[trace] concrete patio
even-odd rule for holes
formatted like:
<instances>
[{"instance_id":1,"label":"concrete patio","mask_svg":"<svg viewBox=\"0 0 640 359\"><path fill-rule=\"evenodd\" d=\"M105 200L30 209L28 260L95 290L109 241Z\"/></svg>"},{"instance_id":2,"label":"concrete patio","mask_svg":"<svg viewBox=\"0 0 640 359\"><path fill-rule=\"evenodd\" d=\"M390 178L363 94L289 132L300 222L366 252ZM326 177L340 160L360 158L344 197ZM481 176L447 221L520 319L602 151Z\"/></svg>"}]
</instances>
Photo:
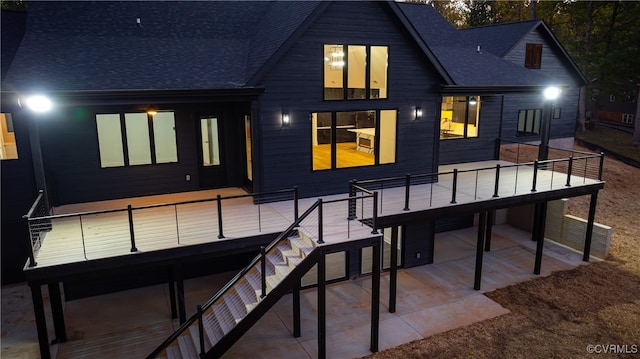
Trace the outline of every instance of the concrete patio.
<instances>
[{"instance_id":1,"label":"concrete patio","mask_svg":"<svg viewBox=\"0 0 640 359\"><path fill-rule=\"evenodd\" d=\"M493 228L492 251L485 253L481 291L473 290L475 255L476 227L438 234L435 243L435 263L398 271L397 312L387 312L389 275L384 272L381 279L382 295L380 318L380 350L392 347L448 330L508 313L505 309L482 293L537 277L533 274L535 243L531 241L531 234L507 225L498 225ZM165 284L65 302L64 307L68 338L67 342L50 346L53 358L82 358L145 357L179 326L177 319L171 319L168 289ZM298 339L292 336L292 300L290 294L284 297L226 353L225 358L316 358L317 352L316 290L308 289L301 292L302 334ZM371 279L364 276L355 280L329 285L327 291L327 355L331 358L355 358L369 354ZM33 358L39 355L38 343L30 291L26 284L2 286L2 358ZM184 281L188 315L194 314L196 305L204 302L229 280L235 273L226 273ZM542 276L558 270L566 270L582 264L582 255L546 240L542 265ZM54 338L51 316L46 312L50 338Z\"/></svg>"}]
</instances>

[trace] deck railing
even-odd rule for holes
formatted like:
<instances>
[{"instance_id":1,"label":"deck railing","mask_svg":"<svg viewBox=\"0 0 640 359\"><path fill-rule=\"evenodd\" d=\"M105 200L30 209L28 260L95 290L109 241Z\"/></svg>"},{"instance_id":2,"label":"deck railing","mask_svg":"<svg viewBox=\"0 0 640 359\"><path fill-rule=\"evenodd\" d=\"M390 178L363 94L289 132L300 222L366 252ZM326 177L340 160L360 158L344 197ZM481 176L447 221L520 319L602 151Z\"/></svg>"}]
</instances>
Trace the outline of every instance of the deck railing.
<instances>
[{"instance_id":1,"label":"deck railing","mask_svg":"<svg viewBox=\"0 0 640 359\"><path fill-rule=\"evenodd\" d=\"M264 204L280 201L290 201L291 219L298 220L298 209L299 195L297 187L293 188L277 191L230 196L171 203L150 205L107 210L55 215L50 215L44 208L43 193L39 194L28 214L23 217L27 219L30 233L30 266L36 265L38 251L44 240L46 233L52 230L65 231L65 236L77 236L85 261L91 258L91 250L98 254L102 247L108 246L111 251L116 250L121 254L138 251L140 245L145 249L153 249L173 247L182 244L202 243L203 238L225 238L225 231L249 231L253 233L273 233L281 231L281 227L275 228L266 218L273 218L274 213L264 214L263 210ZM248 212L249 206L236 206L247 202L253 203L254 213ZM256 222L246 221L253 215Z\"/></svg>"},{"instance_id":2,"label":"deck railing","mask_svg":"<svg viewBox=\"0 0 640 359\"><path fill-rule=\"evenodd\" d=\"M501 160L515 163L502 162L492 166L468 169L457 169L434 173L401 176L359 181L353 179L350 183L350 192L355 193L360 190L379 191L379 213L426 209L495 198L521 195L542 190L554 190L586 183L591 180L602 181L602 173L604 154L600 154L552 148L549 152L555 158L542 161L534 160L527 162L522 161L531 151L522 150L526 146L535 147L537 156L537 146L519 143L513 143L516 150L509 153L510 157ZM385 199L389 197L393 199L388 205ZM568 155L557 159L562 154Z\"/></svg>"},{"instance_id":3,"label":"deck railing","mask_svg":"<svg viewBox=\"0 0 640 359\"><path fill-rule=\"evenodd\" d=\"M29 261L29 266L32 267L37 265L35 258L42 244L42 242L47 232L49 232L52 228L51 220L47 217L50 213L44 193L41 189L38 195L28 212L28 213L22 217L27 220L29 224L29 241L28 245Z\"/></svg>"},{"instance_id":4,"label":"deck railing","mask_svg":"<svg viewBox=\"0 0 640 359\"><path fill-rule=\"evenodd\" d=\"M203 314L213 305L221 301L224 295L240 281L253 268L260 265L261 281L262 288L260 298L264 298L269 294L266 282L266 272L267 255L272 252L279 243L285 240L297 231L304 231L304 235L313 240L319 245L324 244L326 224L332 223L340 228L331 229L351 239L351 224L356 217L347 218L346 214L351 212L351 202L361 203L359 210L364 211L363 207L370 209L370 213L362 212L359 223L362 225L366 224L372 228L371 234L378 234L375 226L377 214L376 210L377 193L366 190L361 194L338 199L327 200L319 199L312 205L275 239L267 246L261 247L260 252L252 261L235 275L230 281L205 303L197 306L195 314L188 319L168 338L147 357L154 358L158 355L192 325L197 322L198 328L200 357L205 355L203 319ZM332 217L339 217L343 220L334 221Z\"/></svg>"}]
</instances>

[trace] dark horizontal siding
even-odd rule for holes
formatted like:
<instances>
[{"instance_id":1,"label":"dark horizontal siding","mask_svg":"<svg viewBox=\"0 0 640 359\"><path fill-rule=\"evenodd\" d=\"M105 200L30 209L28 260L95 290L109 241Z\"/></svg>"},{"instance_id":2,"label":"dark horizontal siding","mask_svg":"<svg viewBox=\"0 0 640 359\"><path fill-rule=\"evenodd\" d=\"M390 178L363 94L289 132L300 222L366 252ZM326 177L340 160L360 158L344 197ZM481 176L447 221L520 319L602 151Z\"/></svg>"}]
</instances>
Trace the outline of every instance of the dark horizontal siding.
<instances>
[{"instance_id":1,"label":"dark horizontal siding","mask_svg":"<svg viewBox=\"0 0 640 359\"><path fill-rule=\"evenodd\" d=\"M502 100L500 96L482 96L480 99L480 113L478 137L474 138L440 140L440 164L448 164L464 162L480 161L494 159L495 148L496 140L499 135L501 112L501 104Z\"/></svg>"},{"instance_id":2,"label":"dark horizontal siding","mask_svg":"<svg viewBox=\"0 0 640 359\"><path fill-rule=\"evenodd\" d=\"M336 2L331 5L262 80L266 90L261 100L261 118L262 146L260 150L264 191L298 185L303 196L341 192L346 192L349 179L375 178L412 173L429 173L434 167L433 151L436 111L436 97L432 91L438 82L436 73L410 37L389 12L388 5L382 2ZM310 113L325 111L377 110L375 109L398 109L396 164L318 171L312 171L312 154ZM373 100L323 101L323 47L325 43L373 45L389 46L388 99ZM283 109L291 114L291 124L285 128L281 126L280 114ZM413 109L416 105L423 108L424 118L414 122Z\"/></svg>"},{"instance_id":3,"label":"dark horizontal siding","mask_svg":"<svg viewBox=\"0 0 640 359\"><path fill-rule=\"evenodd\" d=\"M552 126L549 138L558 138L573 137L575 133L575 126L577 117L579 90L579 80L576 73L564 57L561 51L556 48L555 43L538 29L526 35L509 53L505 55L505 59L524 67L524 62L527 43L538 43L543 45L541 64L541 68L528 70L547 76L550 84L561 85L565 86L561 95L553 106L561 108L561 118L552 120ZM516 137L517 116L520 109L543 108L542 95L534 94L532 95L511 95L505 97L504 121L505 125L502 132L502 137L511 140L540 140L539 136Z\"/></svg>"}]
</instances>

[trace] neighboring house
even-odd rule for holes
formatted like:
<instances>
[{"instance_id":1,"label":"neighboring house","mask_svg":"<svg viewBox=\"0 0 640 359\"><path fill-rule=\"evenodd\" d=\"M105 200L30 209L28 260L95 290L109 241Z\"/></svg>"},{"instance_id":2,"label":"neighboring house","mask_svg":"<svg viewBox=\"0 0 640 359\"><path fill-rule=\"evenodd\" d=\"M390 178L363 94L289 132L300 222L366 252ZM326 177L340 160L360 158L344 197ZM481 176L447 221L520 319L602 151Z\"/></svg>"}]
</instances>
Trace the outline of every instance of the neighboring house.
<instances>
[{"instance_id":1,"label":"neighboring house","mask_svg":"<svg viewBox=\"0 0 640 359\"><path fill-rule=\"evenodd\" d=\"M633 127L636 114L637 104L636 105L637 97L634 93L638 89L631 89L627 95L617 96L612 94L602 93L598 93L590 98L588 105L589 116L588 120L602 122L629 127Z\"/></svg>"},{"instance_id":2,"label":"neighboring house","mask_svg":"<svg viewBox=\"0 0 640 359\"><path fill-rule=\"evenodd\" d=\"M579 90L585 79L542 20L457 31L429 5L388 2L212 2L29 2L29 21L24 39L2 86L2 113L12 118L21 165L2 187L3 193L14 186L29 187L22 198L32 202L36 190L43 190L49 206L226 187L241 187L250 192L267 192L296 186L303 198L348 192L349 180L436 173L440 165L496 159L498 140L540 142L543 117L542 89L550 85L563 86L563 95L554 105L550 139L562 144L573 139ZM407 266L429 263L432 257L414 252L428 232L473 225L473 213L452 213L434 220L406 222L402 263ZM53 104L50 112L34 114L24 106L29 94L45 94ZM33 178L34 187L18 177ZM19 219L27 210L9 215Z\"/></svg>"}]
</instances>

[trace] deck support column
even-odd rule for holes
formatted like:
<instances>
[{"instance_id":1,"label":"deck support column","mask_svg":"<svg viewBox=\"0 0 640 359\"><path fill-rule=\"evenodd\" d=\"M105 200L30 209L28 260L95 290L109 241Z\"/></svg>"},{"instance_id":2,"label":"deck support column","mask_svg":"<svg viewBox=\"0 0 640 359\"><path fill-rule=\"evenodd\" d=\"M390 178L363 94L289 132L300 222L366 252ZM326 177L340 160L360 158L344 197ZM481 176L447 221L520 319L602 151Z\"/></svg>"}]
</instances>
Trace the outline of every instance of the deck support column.
<instances>
[{"instance_id":1,"label":"deck support column","mask_svg":"<svg viewBox=\"0 0 640 359\"><path fill-rule=\"evenodd\" d=\"M301 318L300 295L300 280L297 280L292 290L293 312L293 335L296 339L301 336Z\"/></svg>"},{"instance_id":2,"label":"deck support column","mask_svg":"<svg viewBox=\"0 0 640 359\"><path fill-rule=\"evenodd\" d=\"M379 332L379 321L380 299L380 280L382 263L381 262L381 245L382 237L379 237L374 244L372 248L373 252L372 269L372 281L371 326L370 352L378 352Z\"/></svg>"},{"instance_id":3,"label":"deck support column","mask_svg":"<svg viewBox=\"0 0 640 359\"><path fill-rule=\"evenodd\" d=\"M185 296L184 289L183 269L181 264L174 265L174 278L176 282L177 286L177 295L178 311L179 323L182 324L186 322Z\"/></svg>"},{"instance_id":4,"label":"deck support column","mask_svg":"<svg viewBox=\"0 0 640 359\"><path fill-rule=\"evenodd\" d=\"M52 344L67 342L67 338L65 325L64 314L62 304L61 291L60 293L59 281L54 283L49 283L48 286L51 307L54 326L55 334L55 338L52 342Z\"/></svg>"},{"instance_id":5,"label":"deck support column","mask_svg":"<svg viewBox=\"0 0 640 359\"><path fill-rule=\"evenodd\" d=\"M171 318L174 319L178 318L177 307L176 297L175 282L173 273L170 269L168 285L169 287L170 302Z\"/></svg>"},{"instance_id":6,"label":"deck support column","mask_svg":"<svg viewBox=\"0 0 640 359\"><path fill-rule=\"evenodd\" d=\"M397 247L398 239L398 226L393 226L391 230L391 242L390 265L390 274L389 276L390 280L389 295L389 312L394 314L396 310L397 288L397 265L398 251Z\"/></svg>"},{"instance_id":7,"label":"deck support column","mask_svg":"<svg viewBox=\"0 0 640 359\"><path fill-rule=\"evenodd\" d=\"M494 210L490 210L492 211L488 211L487 220L486 231L484 249L488 253L491 249L492 229L495 219L496 211Z\"/></svg>"},{"instance_id":8,"label":"deck support column","mask_svg":"<svg viewBox=\"0 0 640 359\"><path fill-rule=\"evenodd\" d=\"M317 315L318 329L318 359L326 359L326 280L325 276L326 270L325 253L321 253L317 265L317 301L318 311Z\"/></svg>"},{"instance_id":9,"label":"deck support column","mask_svg":"<svg viewBox=\"0 0 640 359\"><path fill-rule=\"evenodd\" d=\"M583 255L583 261L588 262L590 257L590 251L592 239L594 225L595 215L597 200L598 192L596 191L591 195L589 211L588 217L585 237L585 241Z\"/></svg>"},{"instance_id":10,"label":"deck support column","mask_svg":"<svg viewBox=\"0 0 640 359\"><path fill-rule=\"evenodd\" d=\"M51 358L50 350L49 346L47 328L41 287L39 283L29 283L31 290L37 332L40 351L40 357L43 359L47 359Z\"/></svg>"},{"instance_id":11,"label":"deck support column","mask_svg":"<svg viewBox=\"0 0 640 359\"><path fill-rule=\"evenodd\" d=\"M483 258L484 243L485 229L486 231L487 213L485 212L480 212L479 217L476 254L475 272L474 285L474 290L481 290L481 281Z\"/></svg>"},{"instance_id":12,"label":"deck support column","mask_svg":"<svg viewBox=\"0 0 640 359\"><path fill-rule=\"evenodd\" d=\"M541 271L541 265L544 243L545 229L546 223L547 201L542 203L536 204L536 212L535 216L538 219L534 219L534 223L537 223L536 253L535 257L534 272L535 275L539 275Z\"/></svg>"}]
</instances>

